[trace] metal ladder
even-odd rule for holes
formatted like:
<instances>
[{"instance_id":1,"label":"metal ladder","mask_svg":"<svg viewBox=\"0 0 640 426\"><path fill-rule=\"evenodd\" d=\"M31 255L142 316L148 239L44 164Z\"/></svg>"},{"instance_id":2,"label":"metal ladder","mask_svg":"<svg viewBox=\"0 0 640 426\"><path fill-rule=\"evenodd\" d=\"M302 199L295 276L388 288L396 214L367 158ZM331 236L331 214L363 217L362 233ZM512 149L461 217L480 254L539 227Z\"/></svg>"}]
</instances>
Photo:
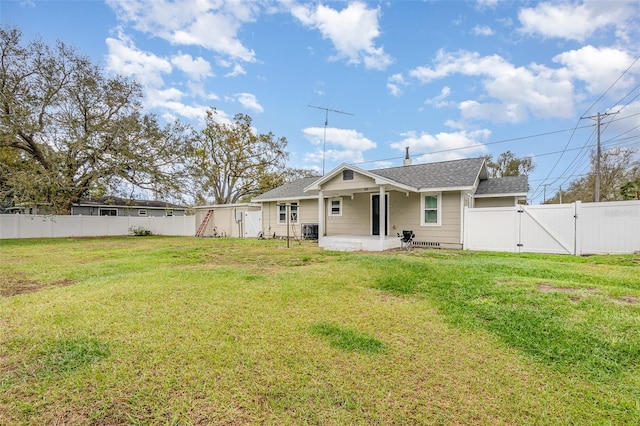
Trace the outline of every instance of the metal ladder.
<instances>
[{"instance_id":1,"label":"metal ladder","mask_svg":"<svg viewBox=\"0 0 640 426\"><path fill-rule=\"evenodd\" d=\"M202 222L199 227L195 235L197 237L201 237L203 236L211 217L213 214L214 210L208 210L208 211Z\"/></svg>"}]
</instances>

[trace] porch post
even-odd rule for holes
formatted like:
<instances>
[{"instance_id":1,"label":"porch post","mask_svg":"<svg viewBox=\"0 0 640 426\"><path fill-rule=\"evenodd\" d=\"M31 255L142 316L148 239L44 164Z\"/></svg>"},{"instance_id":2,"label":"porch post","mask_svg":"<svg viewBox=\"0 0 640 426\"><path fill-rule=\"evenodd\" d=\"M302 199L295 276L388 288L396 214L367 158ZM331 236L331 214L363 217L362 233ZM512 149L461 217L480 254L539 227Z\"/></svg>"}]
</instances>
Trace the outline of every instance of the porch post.
<instances>
[{"instance_id":1,"label":"porch post","mask_svg":"<svg viewBox=\"0 0 640 426\"><path fill-rule=\"evenodd\" d=\"M320 239L325 235L324 210L324 197L321 189L318 194L318 241L320 244Z\"/></svg>"},{"instance_id":2,"label":"porch post","mask_svg":"<svg viewBox=\"0 0 640 426\"><path fill-rule=\"evenodd\" d=\"M385 193L385 189L384 185L380 185L379 219L380 223L379 228L379 238L382 243L384 248L384 243L386 231L386 208Z\"/></svg>"}]
</instances>

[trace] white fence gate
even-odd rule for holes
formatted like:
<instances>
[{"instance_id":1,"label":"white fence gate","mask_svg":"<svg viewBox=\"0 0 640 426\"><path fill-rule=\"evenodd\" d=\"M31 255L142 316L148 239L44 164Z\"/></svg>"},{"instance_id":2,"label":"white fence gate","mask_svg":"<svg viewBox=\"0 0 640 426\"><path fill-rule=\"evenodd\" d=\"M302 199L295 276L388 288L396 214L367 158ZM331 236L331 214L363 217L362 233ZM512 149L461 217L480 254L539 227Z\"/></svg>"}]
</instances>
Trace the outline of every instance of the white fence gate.
<instances>
[{"instance_id":1,"label":"white fence gate","mask_svg":"<svg viewBox=\"0 0 640 426\"><path fill-rule=\"evenodd\" d=\"M580 202L569 204L507 207L501 208L465 208L464 231L464 248L471 250L553 253L581 255L585 254L632 253L640 250L640 201L625 201L623 202L591 203L584 204Z\"/></svg>"}]
</instances>

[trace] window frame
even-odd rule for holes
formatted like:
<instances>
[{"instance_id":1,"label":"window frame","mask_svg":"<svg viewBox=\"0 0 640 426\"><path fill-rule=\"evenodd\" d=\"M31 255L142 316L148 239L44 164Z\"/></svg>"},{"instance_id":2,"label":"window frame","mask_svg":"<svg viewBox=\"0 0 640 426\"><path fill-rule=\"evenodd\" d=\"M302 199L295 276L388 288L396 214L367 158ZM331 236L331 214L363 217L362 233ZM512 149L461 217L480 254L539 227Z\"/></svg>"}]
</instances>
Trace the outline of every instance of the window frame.
<instances>
[{"instance_id":1,"label":"window frame","mask_svg":"<svg viewBox=\"0 0 640 426\"><path fill-rule=\"evenodd\" d=\"M342 216L343 208L343 201L342 197L333 197L335 198L330 198L329 201L328 205L329 209L328 215L333 217L337 217ZM338 202L338 212L334 214L333 208L333 204L334 202Z\"/></svg>"},{"instance_id":2,"label":"window frame","mask_svg":"<svg viewBox=\"0 0 640 426\"><path fill-rule=\"evenodd\" d=\"M348 180L353 180L354 178L354 171L350 169L344 169L342 172L342 179L343 181Z\"/></svg>"},{"instance_id":3,"label":"window frame","mask_svg":"<svg viewBox=\"0 0 640 426\"><path fill-rule=\"evenodd\" d=\"M442 226L442 192L426 192L424 193L420 193L420 226ZM436 213L436 222L427 222L425 216L425 212L427 211L426 202L426 197L436 197L436 205L435 209ZM429 208L430 211L434 210L434 208Z\"/></svg>"},{"instance_id":4,"label":"window frame","mask_svg":"<svg viewBox=\"0 0 640 426\"><path fill-rule=\"evenodd\" d=\"M118 209L116 208L100 208L99 211L99 216L115 217L118 216ZM107 211L111 212L115 211L115 214L103 214L103 212L107 212Z\"/></svg>"},{"instance_id":5,"label":"window frame","mask_svg":"<svg viewBox=\"0 0 640 426\"><path fill-rule=\"evenodd\" d=\"M148 215L148 210L146 209L138 209L138 216L147 217Z\"/></svg>"},{"instance_id":6,"label":"window frame","mask_svg":"<svg viewBox=\"0 0 640 426\"><path fill-rule=\"evenodd\" d=\"M287 225L286 215L287 207L290 207L289 214L290 212L289 224L298 224L300 216L300 203L297 201L292 201L288 203L276 203L277 209L277 223L280 225ZM284 219L280 218L283 213L284 215ZM284 213L282 210L284 207Z\"/></svg>"}]
</instances>

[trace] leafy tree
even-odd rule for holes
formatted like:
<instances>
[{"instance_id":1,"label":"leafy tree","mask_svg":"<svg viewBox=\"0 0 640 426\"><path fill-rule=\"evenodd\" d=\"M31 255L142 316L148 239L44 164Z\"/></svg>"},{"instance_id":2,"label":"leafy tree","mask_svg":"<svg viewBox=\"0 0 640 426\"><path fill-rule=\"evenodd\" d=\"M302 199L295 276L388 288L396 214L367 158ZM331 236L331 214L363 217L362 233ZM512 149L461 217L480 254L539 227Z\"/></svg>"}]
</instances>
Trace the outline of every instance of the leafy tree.
<instances>
[{"instance_id":1,"label":"leafy tree","mask_svg":"<svg viewBox=\"0 0 640 426\"><path fill-rule=\"evenodd\" d=\"M633 193L634 183L640 174L640 162L634 159L636 149L620 148L614 148L602 152L600 160L600 201L617 201L627 199ZM596 151L591 152L591 169L588 174L570 183L566 191L562 192L562 201L567 204L576 201L591 202L595 200L596 164L597 164ZM558 192L546 203L559 203L559 193Z\"/></svg>"},{"instance_id":2,"label":"leafy tree","mask_svg":"<svg viewBox=\"0 0 640 426\"><path fill-rule=\"evenodd\" d=\"M225 204L248 200L252 197L283 184L291 170L284 167L289 154L285 151L287 142L285 137L276 138L271 132L266 134L255 134L251 117L244 114L237 114L231 123L222 123L216 120L216 110L212 109L207 112L204 129L195 133L184 148L184 158L185 170L192 182L192 192L196 202L203 203L211 200L217 204Z\"/></svg>"},{"instance_id":3,"label":"leafy tree","mask_svg":"<svg viewBox=\"0 0 640 426\"><path fill-rule=\"evenodd\" d=\"M35 40L23 45L20 30L0 28L0 148L13 151L12 162L0 157L4 196L11 196L14 203L46 203L57 213L68 213L72 203L98 189L116 191L124 184L166 193L170 191L173 183L168 173L175 164L175 146L183 134L178 124L161 129L155 117L142 114L140 101L142 94L138 84L122 76L108 77L86 57L81 55L73 48L59 41L53 48Z\"/></svg>"},{"instance_id":4,"label":"leafy tree","mask_svg":"<svg viewBox=\"0 0 640 426\"><path fill-rule=\"evenodd\" d=\"M487 155L487 168L490 177L497 177L518 176L527 175L535 169L535 165L531 158L518 158L510 151L506 151L498 156L497 160L494 161L492 155Z\"/></svg>"},{"instance_id":5,"label":"leafy tree","mask_svg":"<svg viewBox=\"0 0 640 426\"><path fill-rule=\"evenodd\" d=\"M621 187L621 194L624 200L640 200L640 179L636 179L638 180L628 182Z\"/></svg>"}]
</instances>

